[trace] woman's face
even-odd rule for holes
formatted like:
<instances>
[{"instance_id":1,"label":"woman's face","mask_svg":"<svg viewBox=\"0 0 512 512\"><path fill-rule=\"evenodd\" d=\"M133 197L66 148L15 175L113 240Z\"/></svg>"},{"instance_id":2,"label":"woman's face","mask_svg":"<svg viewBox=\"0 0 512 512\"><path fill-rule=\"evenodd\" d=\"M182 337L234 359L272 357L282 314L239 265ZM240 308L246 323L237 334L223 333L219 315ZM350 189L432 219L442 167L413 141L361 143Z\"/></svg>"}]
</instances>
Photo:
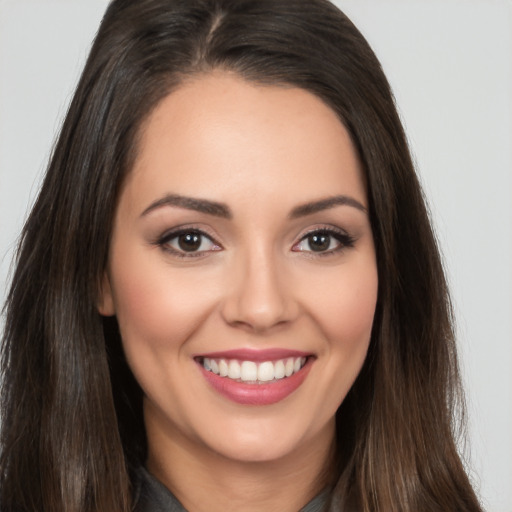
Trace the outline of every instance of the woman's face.
<instances>
[{"instance_id":1,"label":"woman's face","mask_svg":"<svg viewBox=\"0 0 512 512\"><path fill-rule=\"evenodd\" d=\"M367 354L376 302L378 282L374 246L367 209L368 205L362 172L350 138L334 112L315 96L299 88L253 85L233 75L217 72L188 81L161 102L144 126L138 156L122 191L114 223L109 263L99 307L101 314L116 314L128 363L144 392L144 412L151 459L163 445L176 443L200 454L212 453L239 461L269 461L299 453L305 447L323 449L333 441L336 410L354 382Z\"/></svg>"}]
</instances>

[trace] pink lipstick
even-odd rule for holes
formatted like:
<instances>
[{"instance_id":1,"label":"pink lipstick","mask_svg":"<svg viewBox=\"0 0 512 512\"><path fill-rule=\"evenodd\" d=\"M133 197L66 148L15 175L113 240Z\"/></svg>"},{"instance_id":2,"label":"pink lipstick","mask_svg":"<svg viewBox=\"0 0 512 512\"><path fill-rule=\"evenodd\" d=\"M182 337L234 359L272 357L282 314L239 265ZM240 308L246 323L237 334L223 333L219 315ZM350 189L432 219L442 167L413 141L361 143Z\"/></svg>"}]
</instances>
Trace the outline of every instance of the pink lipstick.
<instances>
[{"instance_id":1,"label":"pink lipstick","mask_svg":"<svg viewBox=\"0 0 512 512\"><path fill-rule=\"evenodd\" d=\"M203 375L211 386L218 392L227 398L237 403L247 405L268 405L279 402L289 396L304 382L315 359L312 355L304 352L280 349L258 350L241 349L221 352L214 352L194 357Z\"/></svg>"}]
</instances>

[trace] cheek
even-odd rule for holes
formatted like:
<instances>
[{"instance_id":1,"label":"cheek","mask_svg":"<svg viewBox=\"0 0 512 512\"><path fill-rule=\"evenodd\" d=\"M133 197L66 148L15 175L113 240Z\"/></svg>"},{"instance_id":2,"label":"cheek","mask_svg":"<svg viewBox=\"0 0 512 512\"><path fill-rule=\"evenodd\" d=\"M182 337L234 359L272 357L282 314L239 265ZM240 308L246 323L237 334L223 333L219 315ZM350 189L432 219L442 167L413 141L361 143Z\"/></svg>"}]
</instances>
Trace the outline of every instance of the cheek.
<instances>
[{"instance_id":1,"label":"cheek","mask_svg":"<svg viewBox=\"0 0 512 512\"><path fill-rule=\"evenodd\" d=\"M355 381L366 359L371 336L378 291L378 279L375 265L370 265L363 268L361 272L348 273L342 281L344 285L332 290L331 300L326 300L322 309L324 333L328 340L329 361L325 370L327 375L331 375L331 385L326 392L324 399L331 404L331 412L335 412L345 397Z\"/></svg>"},{"instance_id":2,"label":"cheek","mask_svg":"<svg viewBox=\"0 0 512 512\"><path fill-rule=\"evenodd\" d=\"M125 348L129 345L144 345L148 348L174 349L186 340L208 314L216 300L216 291L208 277L198 272L193 273L177 271L164 263L156 247L154 257L149 259L147 254L135 252L131 254L124 253L122 258L113 256L111 279L116 314Z\"/></svg>"},{"instance_id":3,"label":"cheek","mask_svg":"<svg viewBox=\"0 0 512 512\"><path fill-rule=\"evenodd\" d=\"M325 283L323 288L324 292L315 298L315 309L318 323L324 331L326 338L330 340L333 350L338 345L347 350L353 349L357 350L362 349L366 350L370 337L376 305L378 289L378 280L376 266L368 264L356 269L342 269L339 276Z\"/></svg>"},{"instance_id":4,"label":"cheek","mask_svg":"<svg viewBox=\"0 0 512 512\"><path fill-rule=\"evenodd\" d=\"M315 379L310 399L304 407L312 407L317 404L312 413L318 419L320 424L325 423L331 420L357 378L366 358L370 340L378 291L378 277L374 260L371 256L367 261L354 260L324 273L317 272L315 284L309 280L309 309L316 328L320 330L319 337L324 342L319 346L318 361L311 371Z\"/></svg>"}]
</instances>

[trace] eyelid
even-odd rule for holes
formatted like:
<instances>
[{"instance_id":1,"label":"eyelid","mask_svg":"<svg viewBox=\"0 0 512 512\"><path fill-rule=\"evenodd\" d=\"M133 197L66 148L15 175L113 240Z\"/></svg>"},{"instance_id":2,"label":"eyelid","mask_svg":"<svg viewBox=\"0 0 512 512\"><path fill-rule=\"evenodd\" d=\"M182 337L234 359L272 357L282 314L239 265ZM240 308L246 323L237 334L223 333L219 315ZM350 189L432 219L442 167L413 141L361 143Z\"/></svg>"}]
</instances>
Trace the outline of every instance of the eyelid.
<instances>
[{"instance_id":1,"label":"eyelid","mask_svg":"<svg viewBox=\"0 0 512 512\"><path fill-rule=\"evenodd\" d=\"M217 241L215 236L202 227L200 228L194 225L180 225L166 231L157 238L152 244L159 246L162 250L180 258L194 258L204 256L212 252L216 252L223 249L222 245ZM183 234L196 234L206 238L216 247L213 249L187 252L175 248L169 245L169 242Z\"/></svg>"},{"instance_id":2,"label":"eyelid","mask_svg":"<svg viewBox=\"0 0 512 512\"><path fill-rule=\"evenodd\" d=\"M167 230L155 239L152 244L158 246L162 250L179 258L195 258L208 255L209 253L223 250L224 248L217 240L217 236L211 234L208 229L192 224L187 224L174 227ZM342 252L352 247L356 241L356 237L352 236L344 229L331 225L318 225L308 229L299 236L293 245L291 251L305 253L311 257L319 257L326 256ZM208 239L213 244L214 248L212 249L196 251L186 251L177 249L169 245L169 242L183 234L193 234L197 234ZM334 238L338 241L338 246L333 249L329 249L325 251L318 251L297 249L297 246L302 243L310 236L317 233L325 234Z\"/></svg>"},{"instance_id":3,"label":"eyelid","mask_svg":"<svg viewBox=\"0 0 512 512\"><path fill-rule=\"evenodd\" d=\"M319 233L326 234L335 238L340 243L336 248L324 251L302 250L296 250L295 252L307 253L311 257L319 257L326 256L342 252L352 247L356 241L356 238L343 229L332 225L319 225L309 229L301 234L296 242L292 245L292 251L300 244L304 242L309 236Z\"/></svg>"}]
</instances>

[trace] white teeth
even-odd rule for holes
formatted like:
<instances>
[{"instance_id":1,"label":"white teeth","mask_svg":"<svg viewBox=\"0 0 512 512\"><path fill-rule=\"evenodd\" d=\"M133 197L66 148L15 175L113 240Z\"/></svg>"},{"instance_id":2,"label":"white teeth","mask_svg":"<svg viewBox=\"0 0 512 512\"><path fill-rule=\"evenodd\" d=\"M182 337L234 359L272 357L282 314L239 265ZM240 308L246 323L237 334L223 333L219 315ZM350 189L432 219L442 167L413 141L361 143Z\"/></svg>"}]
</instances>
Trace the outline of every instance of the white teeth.
<instances>
[{"instance_id":1,"label":"white teeth","mask_svg":"<svg viewBox=\"0 0 512 512\"><path fill-rule=\"evenodd\" d=\"M251 361L243 361L241 365L241 375L240 377L242 381L256 381L258 376L258 369L256 363Z\"/></svg>"},{"instance_id":2,"label":"white teeth","mask_svg":"<svg viewBox=\"0 0 512 512\"><path fill-rule=\"evenodd\" d=\"M221 377L225 377L228 376L229 371L229 367L227 363L224 359L221 359L219 362L218 366L219 368L219 374Z\"/></svg>"},{"instance_id":3,"label":"white teeth","mask_svg":"<svg viewBox=\"0 0 512 512\"><path fill-rule=\"evenodd\" d=\"M236 360L232 360L229 362L228 377L231 379L239 379L241 375L241 370L240 365Z\"/></svg>"},{"instance_id":4,"label":"white teeth","mask_svg":"<svg viewBox=\"0 0 512 512\"><path fill-rule=\"evenodd\" d=\"M274 378L277 379L281 379L285 377L285 366L284 361L280 360L275 363L274 368Z\"/></svg>"},{"instance_id":5,"label":"white teeth","mask_svg":"<svg viewBox=\"0 0 512 512\"><path fill-rule=\"evenodd\" d=\"M257 375L257 380L265 382L270 381L274 379L274 365L272 362L268 361L269 362L264 362L259 365Z\"/></svg>"},{"instance_id":6,"label":"white teeth","mask_svg":"<svg viewBox=\"0 0 512 512\"><path fill-rule=\"evenodd\" d=\"M285 376L288 377L292 375L294 370L294 362L293 358L290 358L286 360L285 365Z\"/></svg>"},{"instance_id":7,"label":"white teeth","mask_svg":"<svg viewBox=\"0 0 512 512\"><path fill-rule=\"evenodd\" d=\"M290 358L274 361L266 361L259 363L252 361L244 361L207 358L203 358L203 366L206 370L222 377L248 382L260 383L283 379L292 375L297 372L305 365L307 358L303 357Z\"/></svg>"}]
</instances>

